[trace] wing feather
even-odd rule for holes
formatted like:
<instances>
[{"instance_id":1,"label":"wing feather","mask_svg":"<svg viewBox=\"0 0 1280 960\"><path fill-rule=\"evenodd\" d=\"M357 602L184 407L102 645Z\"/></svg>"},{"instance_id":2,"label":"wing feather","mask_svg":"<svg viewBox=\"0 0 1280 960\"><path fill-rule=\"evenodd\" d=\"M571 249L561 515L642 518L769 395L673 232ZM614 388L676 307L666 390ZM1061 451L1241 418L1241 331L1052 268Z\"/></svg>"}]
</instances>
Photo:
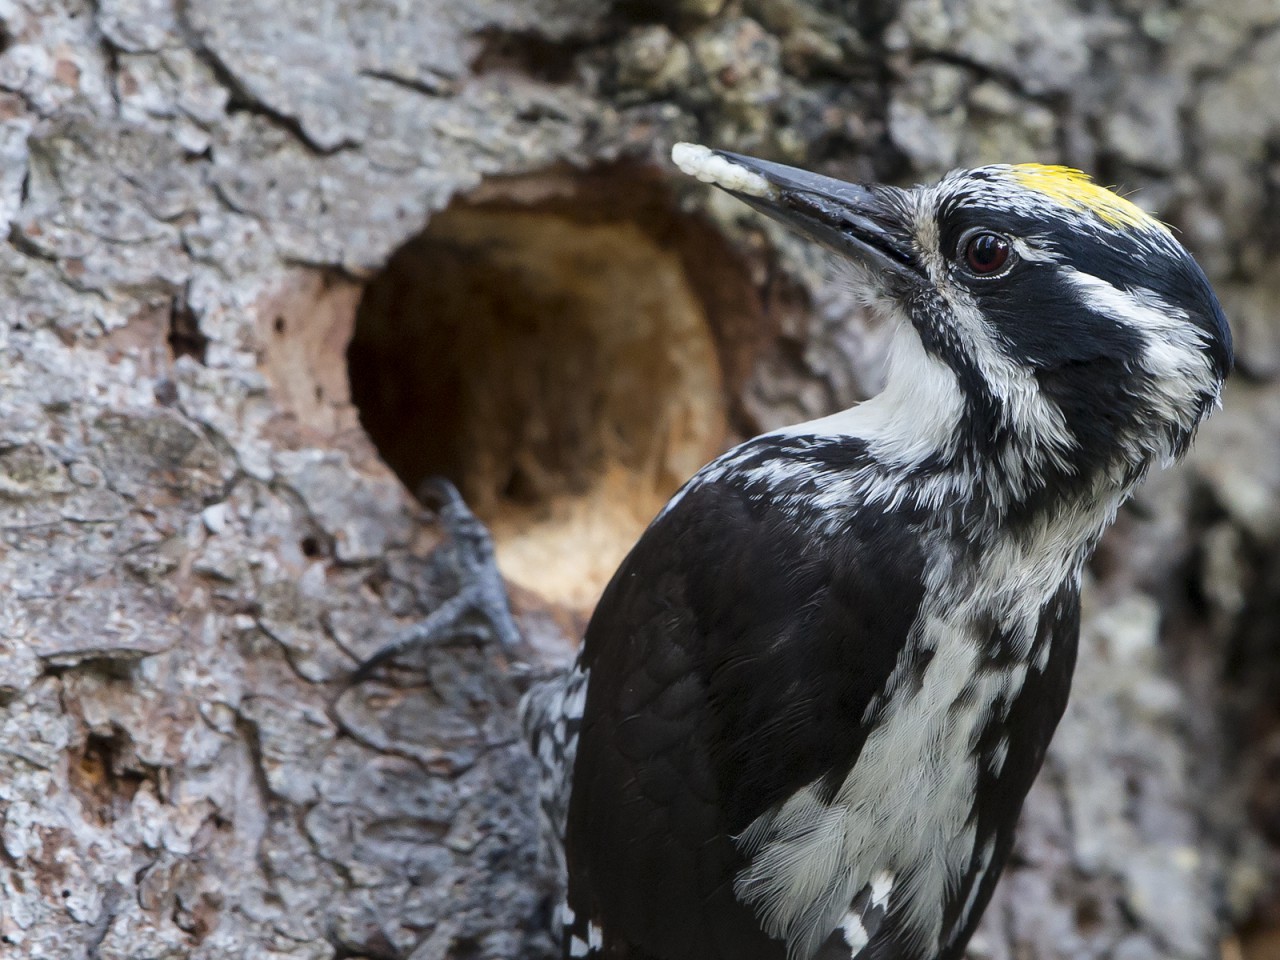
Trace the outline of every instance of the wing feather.
<instances>
[{"instance_id":1,"label":"wing feather","mask_svg":"<svg viewBox=\"0 0 1280 960\"><path fill-rule=\"evenodd\" d=\"M609 585L587 630L580 663L591 675L578 743L566 833L569 905L582 943L594 927L599 946L590 956L674 960L781 960L785 947L764 935L755 918L733 895L733 878L746 862L734 839L761 813L810 782L853 765L866 733L862 720L897 661L923 596L923 561L912 517L863 507L838 522L781 506L787 498L759 496L739 482L697 482L646 533Z\"/></svg>"}]
</instances>

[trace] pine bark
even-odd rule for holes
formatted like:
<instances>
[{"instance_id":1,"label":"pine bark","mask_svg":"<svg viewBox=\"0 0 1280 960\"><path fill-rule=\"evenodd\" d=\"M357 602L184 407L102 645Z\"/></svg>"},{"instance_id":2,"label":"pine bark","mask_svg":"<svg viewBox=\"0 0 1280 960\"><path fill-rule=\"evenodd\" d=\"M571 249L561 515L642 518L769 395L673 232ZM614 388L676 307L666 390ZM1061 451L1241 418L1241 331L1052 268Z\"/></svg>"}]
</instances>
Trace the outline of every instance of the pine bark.
<instances>
[{"instance_id":1,"label":"pine bark","mask_svg":"<svg viewBox=\"0 0 1280 960\"><path fill-rule=\"evenodd\" d=\"M535 958L549 955L531 767L513 717L523 669L474 629L356 687L347 684L355 665L459 587L446 537L407 491L430 468L455 473L520 571L513 593L535 671L567 656L593 588L648 511L706 455L751 432L846 405L875 390L883 335L859 313L823 255L672 173L664 157L672 141L690 138L855 177L913 182L974 161L1064 160L1124 186L1180 230L1221 291L1238 338L1239 372L1188 461L1152 479L1109 534L1090 573L1082 653L1072 703L1024 816L1017 853L970 953L976 959L1280 957L1280 659L1280 322L1279 12L1269 0L894 2L814 0L486 0L469 4L318 0L0 0L0 448L0 955L17 958ZM462 419L424 378L432 369L485 408ZM638 386L627 394L590 346L611 349Z\"/></svg>"}]
</instances>

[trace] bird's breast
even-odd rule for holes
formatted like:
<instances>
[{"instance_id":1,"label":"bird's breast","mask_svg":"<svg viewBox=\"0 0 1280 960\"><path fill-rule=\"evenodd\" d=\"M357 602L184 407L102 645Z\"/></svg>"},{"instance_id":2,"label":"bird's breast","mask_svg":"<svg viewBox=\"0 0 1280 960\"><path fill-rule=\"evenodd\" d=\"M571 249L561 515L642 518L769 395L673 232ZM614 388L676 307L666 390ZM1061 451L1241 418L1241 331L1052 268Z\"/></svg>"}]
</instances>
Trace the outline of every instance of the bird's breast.
<instances>
[{"instance_id":1,"label":"bird's breast","mask_svg":"<svg viewBox=\"0 0 1280 960\"><path fill-rule=\"evenodd\" d=\"M830 776L817 780L752 823L738 841L749 860L735 882L739 897L752 906L769 934L786 940L796 956L808 956L839 926L855 897L871 883L889 878L888 906L923 956L931 956L945 939L944 910L979 842L973 817L981 765L998 778L1009 744L1002 736L994 752L979 745L992 742L989 726L1002 724L1034 664L1037 602L1026 602L1026 615L1002 627L1003 645L993 648L992 615L956 598L937 595L922 611L885 689L863 719L872 729L854 763L832 793Z\"/></svg>"}]
</instances>

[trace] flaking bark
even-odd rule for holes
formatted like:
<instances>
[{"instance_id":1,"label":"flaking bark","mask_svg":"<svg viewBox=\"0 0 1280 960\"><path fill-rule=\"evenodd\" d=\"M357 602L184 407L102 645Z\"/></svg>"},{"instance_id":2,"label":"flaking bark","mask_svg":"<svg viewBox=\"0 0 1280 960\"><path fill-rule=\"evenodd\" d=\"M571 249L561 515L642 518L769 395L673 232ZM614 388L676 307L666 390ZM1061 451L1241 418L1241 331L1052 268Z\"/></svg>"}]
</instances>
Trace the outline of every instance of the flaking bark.
<instances>
[{"instance_id":1,"label":"flaking bark","mask_svg":"<svg viewBox=\"0 0 1280 960\"><path fill-rule=\"evenodd\" d=\"M0 0L0 375L0 953L7 957L533 958L548 955L530 762L518 742L513 715L520 673L497 648L469 634L355 688L344 686L355 665L457 588L436 529L369 441L350 398L344 356L364 286L454 198L498 195L509 208L576 195L578 219L634 222L678 255L716 340L722 440L850 403L874 389L880 337L854 311L820 254L669 174L663 156L672 140L693 139L790 160L850 178L924 179L966 161L1066 160L1128 187L1180 229L1221 290L1237 332L1241 371L1186 465L1152 480L1108 537L1093 568L1075 697L1025 814L1018 852L971 952L975 958L1182 958L1274 956L1280 805L1275 617L1280 586L1280 244L1279 101L1280 15L1265 1L1077 4L1064 0L846 5L815 0L687 0L611 6L590 0L359 4L322 0ZM516 601L539 668L565 653L578 616L521 589ZM425 410L403 437L447 429Z\"/></svg>"}]
</instances>

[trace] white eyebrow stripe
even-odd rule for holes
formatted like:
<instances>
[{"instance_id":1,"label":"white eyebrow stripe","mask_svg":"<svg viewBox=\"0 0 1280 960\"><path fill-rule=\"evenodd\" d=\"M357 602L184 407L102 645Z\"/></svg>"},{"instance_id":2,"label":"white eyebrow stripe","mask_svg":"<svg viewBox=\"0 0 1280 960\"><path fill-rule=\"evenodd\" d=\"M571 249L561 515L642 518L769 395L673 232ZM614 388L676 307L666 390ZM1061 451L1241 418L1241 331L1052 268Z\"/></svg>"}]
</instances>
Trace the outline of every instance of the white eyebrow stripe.
<instances>
[{"instance_id":1,"label":"white eyebrow stripe","mask_svg":"<svg viewBox=\"0 0 1280 960\"><path fill-rule=\"evenodd\" d=\"M1203 409L1202 398L1220 395L1221 386L1206 347L1211 336L1191 321L1188 313L1147 288L1126 291L1098 277L1070 269L1065 275L1067 282L1075 289L1084 305L1104 315L1116 318L1142 338L1142 350L1137 362L1152 378L1147 399L1158 417L1175 421L1189 409ZM1175 452L1171 449L1159 453L1163 462L1171 462Z\"/></svg>"},{"instance_id":2,"label":"white eyebrow stripe","mask_svg":"<svg viewBox=\"0 0 1280 960\"><path fill-rule=\"evenodd\" d=\"M1206 341L1206 334L1191 322L1187 311L1170 303L1148 289L1126 291L1101 278L1068 267L1064 273L1065 279L1076 291L1085 305L1104 315L1119 319L1143 337L1148 358L1156 362L1156 366L1147 368L1154 373L1178 374L1186 371L1189 351L1193 357Z\"/></svg>"},{"instance_id":3,"label":"white eyebrow stripe","mask_svg":"<svg viewBox=\"0 0 1280 960\"><path fill-rule=\"evenodd\" d=\"M1012 236L1008 238L1014 251L1021 259L1036 262L1056 263L1061 262L1062 258L1056 251L1044 246L1037 246L1030 242L1030 238Z\"/></svg>"}]
</instances>

